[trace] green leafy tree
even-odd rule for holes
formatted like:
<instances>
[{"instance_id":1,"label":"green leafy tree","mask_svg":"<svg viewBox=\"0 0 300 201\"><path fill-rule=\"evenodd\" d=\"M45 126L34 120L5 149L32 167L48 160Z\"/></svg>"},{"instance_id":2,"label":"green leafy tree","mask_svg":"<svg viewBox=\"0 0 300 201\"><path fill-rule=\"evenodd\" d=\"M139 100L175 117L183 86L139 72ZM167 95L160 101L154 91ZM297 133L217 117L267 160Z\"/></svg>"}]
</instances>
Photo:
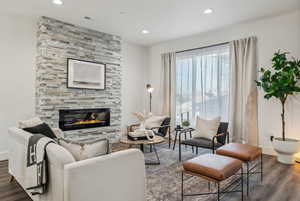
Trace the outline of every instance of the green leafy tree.
<instances>
[{"instance_id":1,"label":"green leafy tree","mask_svg":"<svg viewBox=\"0 0 300 201\"><path fill-rule=\"evenodd\" d=\"M255 81L258 87L262 88L265 93L264 98L268 100L273 97L279 99L281 103L282 107L282 112L281 116L282 122L282 140L285 141L285 104L287 99L289 95L293 95L297 92L300 92L300 88L297 84L300 79L300 60L293 58L290 60L288 60L287 55L290 53L284 52L282 53L279 49L279 51L275 53L272 59L272 70L268 70L262 67L259 72L262 74L259 81Z\"/></svg>"}]
</instances>

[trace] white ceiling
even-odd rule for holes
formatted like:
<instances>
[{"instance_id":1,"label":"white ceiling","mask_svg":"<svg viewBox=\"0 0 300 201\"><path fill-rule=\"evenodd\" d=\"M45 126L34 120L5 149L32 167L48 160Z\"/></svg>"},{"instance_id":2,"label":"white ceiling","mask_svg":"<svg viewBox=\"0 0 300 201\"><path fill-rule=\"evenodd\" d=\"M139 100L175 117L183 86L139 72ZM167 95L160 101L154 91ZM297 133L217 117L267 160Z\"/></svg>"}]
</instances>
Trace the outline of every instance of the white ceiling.
<instances>
[{"instance_id":1,"label":"white ceiling","mask_svg":"<svg viewBox=\"0 0 300 201\"><path fill-rule=\"evenodd\" d=\"M109 33L117 34L121 36L126 40L143 45L149 45L160 42L191 35L210 30L219 28L224 26L291 11L300 7L300 0L63 0L64 4L61 6L53 5L51 0L2 0L0 9L0 13L10 13L34 17L43 16L51 17L86 27ZM208 8L212 8L215 12L210 15L204 15L203 11ZM140 33L144 29L150 30L150 34L144 35ZM89 21L82 18L87 15L94 20Z\"/></svg>"}]
</instances>

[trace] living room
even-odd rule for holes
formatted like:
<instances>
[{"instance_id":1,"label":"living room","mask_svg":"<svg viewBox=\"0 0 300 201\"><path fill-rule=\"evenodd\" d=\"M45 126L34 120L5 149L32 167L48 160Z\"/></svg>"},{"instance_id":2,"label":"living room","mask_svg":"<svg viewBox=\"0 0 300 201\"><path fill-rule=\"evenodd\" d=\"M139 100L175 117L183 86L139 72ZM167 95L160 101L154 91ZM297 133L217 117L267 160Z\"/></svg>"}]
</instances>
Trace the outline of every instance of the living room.
<instances>
[{"instance_id":1,"label":"living room","mask_svg":"<svg viewBox=\"0 0 300 201\"><path fill-rule=\"evenodd\" d=\"M2 72L0 76L1 97L0 130L0 200L14 201L19 200L52 200L61 201L98 200L113 201L126 200L130 201L183 200L299 200L300 174L299 124L300 76L300 1L296 0L212 1L144 1L83 1L59 0L29 1L19 2L12 0L3 4L0 9L1 22L0 47ZM40 178L39 163L29 165L31 154L42 163L43 173ZM31 142L35 152L30 152Z\"/></svg>"}]
</instances>

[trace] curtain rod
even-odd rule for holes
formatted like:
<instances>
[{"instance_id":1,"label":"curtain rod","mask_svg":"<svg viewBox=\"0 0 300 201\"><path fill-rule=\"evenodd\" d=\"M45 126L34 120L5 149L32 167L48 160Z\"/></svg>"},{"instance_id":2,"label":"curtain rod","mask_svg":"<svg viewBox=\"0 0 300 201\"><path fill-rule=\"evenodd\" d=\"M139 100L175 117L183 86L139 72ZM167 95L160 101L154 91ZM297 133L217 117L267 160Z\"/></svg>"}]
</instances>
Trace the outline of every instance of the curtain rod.
<instances>
[{"instance_id":1,"label":"curtain rod","mask_svg":"<svg viewBox=\"0 0 300 201\"><path fill-rule=\"evenodd\" d=\"M207 46L196 48L179 51L174 52L176 53L179 53L191 51L196 50L207 48L218 46L229 44L229 42L223 42L225 43L221 43Z\"/></svg>"}]
</instances>

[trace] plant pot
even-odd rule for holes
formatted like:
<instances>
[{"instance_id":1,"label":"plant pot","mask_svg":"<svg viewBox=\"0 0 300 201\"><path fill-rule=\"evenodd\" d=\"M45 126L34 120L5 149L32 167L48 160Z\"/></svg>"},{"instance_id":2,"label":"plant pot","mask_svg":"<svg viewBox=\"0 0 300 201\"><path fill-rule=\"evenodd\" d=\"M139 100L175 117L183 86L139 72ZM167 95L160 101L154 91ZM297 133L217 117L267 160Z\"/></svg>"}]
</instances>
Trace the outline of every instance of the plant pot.
<instances>
[{"instance_id":1,"label":"plant pot","mask_svg":"<svg viewBox=\"0 0 300 201\"><path fill-rule=\"evenodd\" d=\"M284 164L288 164L290 165L295 163L294 154L298 152L300 147L300 143L299 140L292 139L288 139L286 138L284 142L282 139L283 138L274 138L273 141L273 147L274 149L277 153L277 160L282 163Z\"/></svg>"}]
</instances>

